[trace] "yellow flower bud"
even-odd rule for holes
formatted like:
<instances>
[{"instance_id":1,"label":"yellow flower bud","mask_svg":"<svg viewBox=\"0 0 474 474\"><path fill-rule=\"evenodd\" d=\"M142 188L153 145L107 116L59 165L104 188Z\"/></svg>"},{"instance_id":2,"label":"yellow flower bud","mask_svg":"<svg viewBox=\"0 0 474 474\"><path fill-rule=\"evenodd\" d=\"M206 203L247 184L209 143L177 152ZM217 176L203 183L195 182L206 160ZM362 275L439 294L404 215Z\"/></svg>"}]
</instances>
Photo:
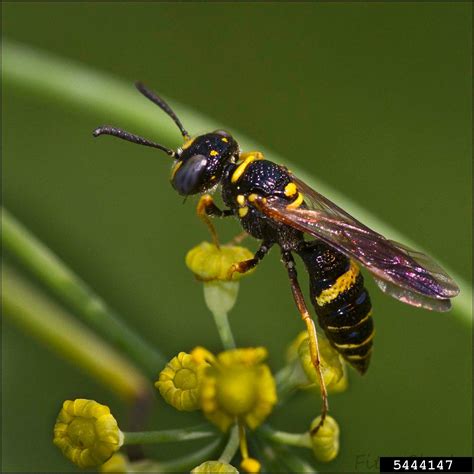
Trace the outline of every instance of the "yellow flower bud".
<instances>
[{"instance_id":1,"label":"yellow flower bud","mask_svg":"<svg viewBox=\"0 0 474 474\"><path fill-rule=\"evenodd\" d=\"M117 424L115 418L111 415L109 407L100 404L92 400L82 399L77 399L73 401L69 400L65 401L54 426L54 444L60 448L65 456L81 468L97 467L107 460L122 446L124 437Z\"/></svg>"},{"instance_id":2,"label":"yellow flower bud","mask_svg":"<svg viewBox=\"0 0 474 474\"><path fill-rule=\"evenodd\" d=\"M218 473L227 474L234 474L234 473L238 474L239 471L236 468L229 464L217 461L207 461L192 469L191 473L210 474Z\"/></svg>"},{"instance_id":3,"label":"yellow flower bud","mask_svg":"<svg viewBox=\"0 0 474 474\"><path fill-rule=\"evenodd\" d=\"M267 356L266 348L257 348L235 349L220 353L215 359L211 366L205 369L202 385L201 396L201 408L208 419L225 432L235 421L240 420L252 429L260 425L270 413L277 401L276 384L269 368L266 364L261 363Z\"/></svg>"},{"instance_id":4,"label":"yellow flower bud","mask_svg":"<svg viewBox=\"0 0 474 474\"><path fill-rule=\"evenodd\" d=\"M261 465L259 461L253 458L248 457L242 461L240 465L240 466L243 471L247 473L259 473L261 469Z\"/></svg>"},{"instance_id":5,"label":"yellow flower bud","mask_svg":"<svg viewBox=\"0 0 474 474\"><path fill-rule=\"evenodd\" d=\"M124 454L120 453L114 453L110 459L103 464L100 468L100 472L105 473L127 474L129 470L129 463L128 459Z\"/></svg>"},{"instance_id":6,"label":"yellow flower bud","mask_svg":"<svg viewBox=\"0 0 474 474\"><path fill-rule=\"evenodd\" d=\"M191 355L181 351L177 356L172 359L161 372L155 386L160 392L165 401L178 410L183 411L193 411L200 408L200 404L199 393L202 385L203 369L209 365L204 360L198 361Z\"/></svg>"},{"instance_id":7,"label":"yellow flower bud","mask_svg":"<svg viewBox=\"0 0 474 474\"><path fill-rule=\"evenodd\" d=\"M233 264L246 260L252 259L253 255L248 249L239 246L223 245L219 248L208 242L203 242L192 249L187 253L185 261L187 266L195 275L200 280L207 282L218 280L223 281L229 281L229 270ZM237 280L255 271L252 269L245 273L234 272L232 276L232 280Z\"/></svg>"},{"instance_id":8,"label":"yellow flower bud","mask_svg":"<svg viewBox=\"0 0 474 474\"><path fill-rule=\"evenodd\" d=\"M307 331L301 331L290 343L287 348L286 353L286 361L289 363L298 358L299 356L299 348L302 342L306 339L308 339L308 335Z\"/></svg>"},{"instance_id":9,"label":"yellow flower bud","mask_svg":"<svg viewBox=\"0 0 474 474\"><path fill-rule=\"evenodd\" d=\"M326 338L320 337L319 340L319 350L321 361L321 368L324 381L328 390L331 391L340 381L343 377L344 373L342 359L339 354L330 344ZM312 363L308 338L305 338L301 343L298 350L301 365L309 380L310 381L319 385L319 380L314 365Z\"/></svg>"},{"instance_id":10,"label":"yellow flower bud","mask_svg":"<svg viewBox=\"0 0 474 474\"><path fill-rule=\"evenodd\" d=\"M341 360L343 370L343 374L339 381L334 383L327 387L328 393L339 393L343 392L347 390L349 381L348 378L348 374L347 365L345 361Z\"/></svg>"},{"instance_id":11,"label":"yellow flower bud","mask_svg":"<svg viewBox=\"0 0 474 474\"><path fill-rule=\"evenodd\" d=\"M143 459L136 461L131 461L124 455L120 453L115 453L110 459L101 466L99 472L104 473L124 474L147 473L153 473L155 474L164 472L160 463L156 461L148 459Z\"/></svg>"},{"instance_id":12,"label":"yellow flower bud","mask_svg":"<svg viewBox=\"0 0 474 474\"><path fill-rule=\"evenodd\" d=\"M314 435L311 435L311 442L314 456L321 462L329 462L335 459L339 451L339 435L340 431L337 422L331 416L327 416L323 424ZM311 424L310 431L318 425L321 418L319 415Z\"/></svg>"}]
</instances>

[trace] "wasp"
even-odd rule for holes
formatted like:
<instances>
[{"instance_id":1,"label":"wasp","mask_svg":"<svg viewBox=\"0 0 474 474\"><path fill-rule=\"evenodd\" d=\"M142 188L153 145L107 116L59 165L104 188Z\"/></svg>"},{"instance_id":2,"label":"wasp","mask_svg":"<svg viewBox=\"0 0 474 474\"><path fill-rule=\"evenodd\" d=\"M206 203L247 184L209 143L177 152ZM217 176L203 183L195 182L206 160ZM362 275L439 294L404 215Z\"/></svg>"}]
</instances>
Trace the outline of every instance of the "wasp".
<instances>
[{"instance_id":1,"label":"wasp","mask_svg":"<svg viewBox=\"0 0 474 474\"><path fill-rule=\"evenodd\" d=\"M171 172L171 185L182 196L201 194L197 207L197 214L208 226L217 245L217 234L209 217L237 217L245 232L262 242L253 258L233 265L229 274L236 272L244 273L256 266L275 244L280 248L282 261L287 271L294 300L308 331L311 357L319 379L323 403L320 423L313 431L317 430L324 422L328 409L327 391L322 376L317 333L298 281L294 253L301 258L309 275L311 299L321 328L331 344L349 364L363 375L368 368L373 348L374 328L370 298L359 265L363 266L371 274L382 291L403 302L414 306L442 312L450 309L450 299L459 294L459 288L443 269L428 256L388 239L364 225L335 204L299 179L284 166L266 160L260 151L242 152L236 139L228 132L219 130L193 137L186 131L178 117L164 100L140 83L136 83L137 90L162 109L176 123L185 142L174 150L118 128L107 126L99 127L93 132L93 136L110 135L134 143L159 149L174 159ZM219 186L226 209L219 209L211 195Z\"/></svg>"}]
</instances>

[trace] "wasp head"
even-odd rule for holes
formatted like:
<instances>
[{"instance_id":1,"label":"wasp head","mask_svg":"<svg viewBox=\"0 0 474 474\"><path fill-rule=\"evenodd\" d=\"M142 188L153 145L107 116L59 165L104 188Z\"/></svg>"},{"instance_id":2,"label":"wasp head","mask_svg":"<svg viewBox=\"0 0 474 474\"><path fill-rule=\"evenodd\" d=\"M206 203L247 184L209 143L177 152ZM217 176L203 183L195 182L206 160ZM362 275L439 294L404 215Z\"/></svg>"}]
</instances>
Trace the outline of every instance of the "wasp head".
<instances>
[{"instance_id":1,"label":"wasp head","mask_svg":"<svg viewBox=\"0 0 474 474\"><path fill-rule=\"evenodd\" d=\"M171 180L172 185L180 195L191 195L207 191L219 183L222 177L226 164L233 160L238 156L239 150L238 144L231 135L223 131L217 130L217 131L192 138L186 140L182 147L177 150L175 163L172 169Z\"/></svg>"},{"instance_id":2,"label":"wasp head","mask_svg":"<svg viewBox=\"0 0 474 474\"><path fill-rule=\"evenodd\" d=\"M142 83L136 82L136 86L140 93L157 105L173 120L180 130L185 141L183 145L175 151L152 141L118 128L110 126L102 126L93 131L93 136L110 135L134 143L159 149L176 159L172 169L171 183L178 193L185 196L207 191L217 185L221 179L226 165L230 161L235 160L239 153L239 148L237 143L229 133L221 130L191 138L179 119L171 108L163 99L147 88Z\"/></svg>"}]
</instances>

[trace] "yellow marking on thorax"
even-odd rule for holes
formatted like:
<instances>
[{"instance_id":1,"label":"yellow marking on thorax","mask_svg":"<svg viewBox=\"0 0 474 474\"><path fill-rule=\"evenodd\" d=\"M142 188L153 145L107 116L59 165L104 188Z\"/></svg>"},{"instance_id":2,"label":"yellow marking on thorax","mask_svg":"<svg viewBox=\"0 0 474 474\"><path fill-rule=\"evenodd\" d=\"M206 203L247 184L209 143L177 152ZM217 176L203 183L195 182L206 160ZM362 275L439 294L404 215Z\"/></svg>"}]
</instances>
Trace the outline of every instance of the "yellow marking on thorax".
<instances>
[{"instance_id":1,"label":"yellow marking on thorax","mask_svg":"<svg viewBox=\"0 0 474 474\"><path fill-rule=\"evenodd\" d=\"M248 156L241 162L233 173L231 178L231 182L234 183L238 181L243 174L250 163L254 161L263 159L263 155L259 154L251 154Z\"/></svg>"},{"instance_id":2,"label":"yellow marking on thorax","mask_svg":"<svg viewBox=\"0 0 474 474\"><path fill-rule=\"evenodd\" d=\"M355 349L367 344L373 340L375 334L375 330L373 330L371 334L363 341L360 343L348 344L344 344L332 343L339 349Z\"/></svg>"},{"instance_id":3,"label":"yellow marking on thorax","mask_svg":"<svg viewBox=\"0 0 474 474\"><path fill-rule=\"evenodd\" d=\"M246 216L248 212L249 209L248 206L246 206L238 209L238 213L240 218L242 218Z\"/></svg>"},{"instance_id":4,"label":"yellow marking on thorax","mask_svg":"<svg viewBox=\"0 0 474 474\"><path fill-rule=\"evenodd\" d=\"M286 206L287 209L296 209L299 207L300 207L304 200L304 196L302 193L298 192L298 194L295 200Z\"/></svg>"},{"instance_id":5,"label":"yellow marking on thorax","mask_svg":"<svg viewBox=\"0 0 474 474\"><path fill-rule=\"evenodd\" d=\"M171 173L171 179L174 179L174 177L176 173L181 166L183 162L181 161L177 161L177 162L173 167Z\"/></svg>"},{"instance_id":6,"label":"yellow marking on thorax","mask_svg":"<svg viewBox=\"0 0 474 474\"><path fill-rule=\"evenodd\" d=\"M284 194L289 197L291 197L295 195L298 191L295 183L291 182L287 184L284 189Z\"/></svg>"},{"instance_id":7,"label":"yellow marking on thorax","mask_svg":"<svg viewBox=\"0 0 474 474\"><path fill-rule=\"evenodd\" d=\"M238 214L240 218L242 218L246 216L249 210L248 206L244 205L246 204L246 199L244 195L237 195L236 200L236 201L239 205Z\"/></svg>"},{"instance_id":8,"label":"yellow marking on thorax","mask_svg":"<svg viewBox=\"0 0 474 474\"><path fill-rule=\"evenodd\" d=\"M228 143L228 139L226 137L222 137L224 138L221 138L221 142L222 141L226 143Z\"/></svg>"},{"instance_id":9,"label":"yellow marking on thorax","mask_svg":"<svg viewBox=\"0 0 474 474\"><path fill-rule=\"evenodd\" d=\"M329 303L338 297L342 293L346 291L352 287L355 283L357 277L360 271L358 265L351 259L349 270L337 278L335 282L328 288L322 291L320 295L316 297L316 301L319 307Z\"/></svg>"},{"instance_id":10,"label":"yellow marking on thorax","mask_svg":"<svg viewBox=\"0 0 474 474\"><path fill-rule=\"evenodd\" d=\"M184 142L184 143L181 147L182 150L184 150L191 146L195 139L195 137L193 137Z\"/></svg>"},{"instance_id":11,"label":"yellow marking on thorax","mask_svg":"<svg viewBox=\"0 0 474 474\"><path fill-rule=\"evenodd\" d=\"M217 156L220 154L215 150L211 150L210 152L210 156Z\"/></svg>"},{"instance_id":12,"label":"yellow marking on thorax","mask_svg":"<svg viewBox=\"0 0 474 474\"><path fill-rule=\"evenodd\" d=\"M252 203L256 201L258 199L259 195L255 193L253 193L248 196L248 201ZM263 203L266 203L267 201L267 200L264 196L262 199Z\"/></svg>"}]
</instances>

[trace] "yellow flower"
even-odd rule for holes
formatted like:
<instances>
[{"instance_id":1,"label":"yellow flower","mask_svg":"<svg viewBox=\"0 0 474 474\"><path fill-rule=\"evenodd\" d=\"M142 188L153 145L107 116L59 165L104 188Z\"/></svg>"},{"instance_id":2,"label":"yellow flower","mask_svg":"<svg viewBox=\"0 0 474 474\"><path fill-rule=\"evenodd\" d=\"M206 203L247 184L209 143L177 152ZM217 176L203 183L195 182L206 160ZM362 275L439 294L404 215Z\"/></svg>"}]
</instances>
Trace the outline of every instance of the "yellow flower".
<instances>
[{"instance_id":1,"label":"yellow flower","mask_svg":"<svg viewBox=\"0 0 474 474\"><path fill-rule=\"evenodd\" d=\"M311 435L311 442L314 456L321 462L329 462L335 459L339 451L339 435L340 431L337 422L331 416L327 416L323 424L314 435ZM311 424L310 431L318 425L321 418L319 415Z\"/></svg>"},{"instance_id":2,"label":"yellow flower","mask_svg":"<svg viewBox=\"0 0 474 474\"><path fill-rule=\"evenodd\" d=\"M203 242L192 249L187 253L185 261L188 267L195 275L200 280L207 282L216 281L229 281L229 271L233 264L246 260L252 259L253 255L248 249L239 246L223 245L218 248L215 245L208 242ZM245 273L234 272L232 275L232 281L237 280L251 273L256 269L252 269Z\"/></svg>"},{"instance_id":3,"label":"yellow flower","mask_svg":"<svg viewBox=\"0 0 474 474\"><path fill-rule=\"evenodd\" d=\"M145 473L153 473L155 474L163 472L162 467L159 462L148 459L142 459L138 461L131 461L124 455L120 453L115 453L111 458L100 467L100 472L103 473L126 474Z\"/></svg>"},{"instance_id":4,"label":"yellow flower","mask_svg":"<svg viewBox=\"0 0 474 474\"><path fill-rule=\"evenodd\" d=\"M100 404L92 400L82 399L77 399L73 401L69 400L65 401L54 426L54 444L60 448L65 456L81 468L87 468L100 465L110 458L122 445L124 437L117 424L115 418L111 415L109 407Z\"/></svg>"},{"instance_id":5,"label":"yellow flower","mask_svg":"<svg viewBox=\"0 0 474 474\"><path fill-rule=\"evenodd\" d=\"M103 464L100 468L100 472L105 473L127 474L129 471L129 462L127 457L121 453L114 453L110 459Z\"/></svg>"},{"instance_id":6,"label":"yellow flower","mask_svg":"<svg viewBox=\"0 0 474 474\"><path fill-rule=\"evenodd\" d=\"M248 457L241 461L240 467L243 471L247 473L259 473L261 469L261 465L258 460Z\"/></svg>"},{"instance_id":7,"label":"yellow flower","mask_svg":"<svg viewBox=\"0 0 474 474\"><path fill-rule=\"evenodd\" d=\"M189 354L181 351L177 356L172 359L161 372L155 386L160 392L165 401L180 411L193 411L200 408L200 404L199 393L202 385L203 369L209 365L205 361L198 362Z\"/></svg>"},{"instance_id":8,"label":"yellow flower","mask_svg":"<svg viewBox=\"0 0 474 474\"><path fill-rule=\"evenodd\" d=\"M345 380L343 379L344 373L343 360L337 351L332 347L327 339L323 337L319 337L319 350L321 361L321 367L324 381L329 392L334 391L343 391L347 386L347 374ZM298 349L299 357L301 365L309 381L319 385L317 374L311 359L308 337L302 339Z\"/></svg>"},{"instance_id":9,"label":"yellow flower","mask_svg":"<svg viewBox=\"0 0 474 474\"><path fill-rule=\"evenodd\" d=\"M286 352L286 359L288 363L290 363L299 357L299 347L303 341L308 339L308 335L307 331L301 331L291 342L288 346Z\"/></svg>"},{"instance_id":10,"label":"yellow flower","mask_svg":"<svg viewBox=\"0 0 474 474\"><path fill-rule=\"evenodd\" d=\"M347 364L341 359L341 361L343 370L343 374L341 378L337 382L333 383L328 387L327 386L328 393L339 393L343 392L347 390L349 381L348 380L348 375Z\"/></svg>"},{"instance_id":11,"label":"yellow flower","mask_svg":"<svg viewBox=\"0 0 474 474\"><path fill-rule=\"evenodd\" d=\"M236 468L229 464L217 461L207 461L192 469L191 473L210 474L218 473L227 474L234 474L234 473L238 474L239 471Z\"/></svg>"},{"instance_id":12,"label":"yellow flower","mask_svg":"<svg viewBox=\"0 0 474 474\"><path fill-rule=\"evenodd\" d=\"M277 400L275 381L268 366L262 362L268 354L264 347L250 348L229 350L219 354L215 357L203 348L196 348L192 354L198 360L206 359L211 365L204 372L201 393L201 408L208 419L223 431L227 431L230 426L238 420L242 422L252 429L260 425L272 410Z\"/></svg>"}]
</instances>

